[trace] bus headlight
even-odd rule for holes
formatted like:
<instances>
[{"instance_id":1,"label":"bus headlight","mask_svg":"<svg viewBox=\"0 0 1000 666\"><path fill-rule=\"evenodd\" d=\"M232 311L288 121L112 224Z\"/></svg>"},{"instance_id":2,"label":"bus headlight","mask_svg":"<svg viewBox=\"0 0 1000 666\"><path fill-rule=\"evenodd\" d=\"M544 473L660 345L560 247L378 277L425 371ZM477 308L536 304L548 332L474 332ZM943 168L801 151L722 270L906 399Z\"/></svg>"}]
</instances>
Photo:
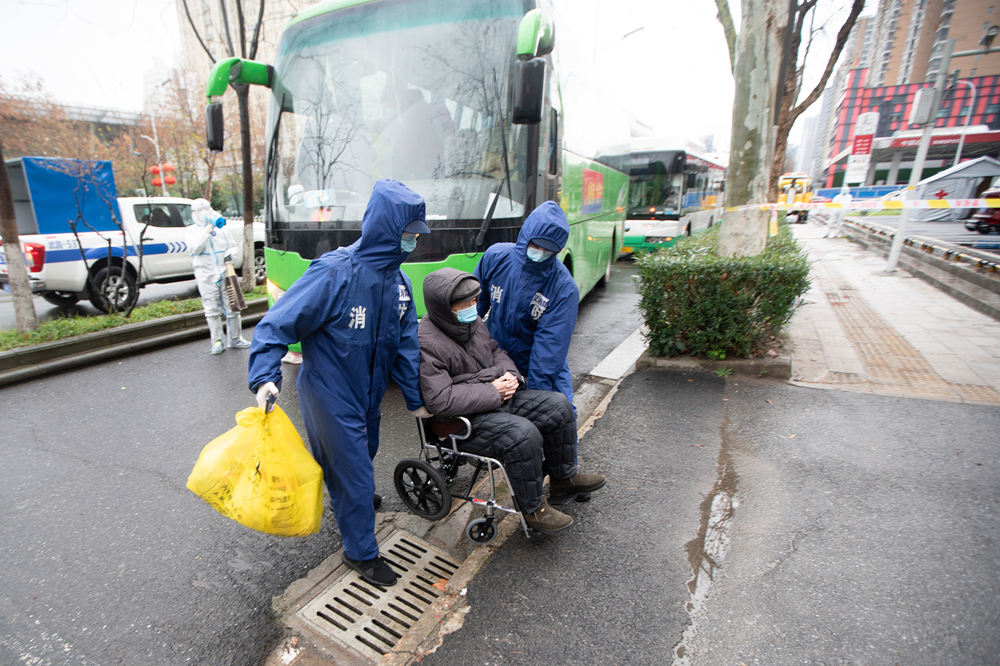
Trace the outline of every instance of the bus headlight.
<instances>
[{"instance_id":1,"label":"bus headlight","mask_svg":"<svg viewBox=\"0 0 1000 666\"><path fill-rule=\"evenodd\" d=\"M274 284L270 279L266 279L266 290L270 298L272 303L276 301L283 295L287 292Z\"/></svg>"},{"instance_id":2,"label":"bus headlight","mask_svg":"<svg viewBox=\"0 0 1000 666\"><path fill-rule=\"evenodd\" d=\"M645 242L650 244L654 244L668 242L673 240L673 237L646 237Z\"/></svg>"}]
</instances>

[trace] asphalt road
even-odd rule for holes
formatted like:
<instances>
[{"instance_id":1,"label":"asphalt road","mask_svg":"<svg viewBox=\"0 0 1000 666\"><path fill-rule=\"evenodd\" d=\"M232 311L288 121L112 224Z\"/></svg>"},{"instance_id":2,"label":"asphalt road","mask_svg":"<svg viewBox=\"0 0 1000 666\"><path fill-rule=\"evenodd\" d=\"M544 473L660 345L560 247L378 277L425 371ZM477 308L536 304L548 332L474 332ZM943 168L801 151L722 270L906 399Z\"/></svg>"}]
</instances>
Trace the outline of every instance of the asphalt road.
<instances>
[{"instance_id":1,"label":"asphalt road","mask_svg":"<svg viewBox=\"0 0 1000 666\"><path fill-rule=\"evenodd\" d=\"M271 599L341 546L330 512L325 512L322 532L303 539L283 539L253 532L218 515L185 488L186 479L204 444L234 425L233 414L254 403L246 385L247 351L230 351L212 357L205 339L0 389L0 409L4 415L0 451L6 477L0 487L0 503L6 510L0 524L0 663L64 664L259 663L281 632L271 613ZM611 286L584 299L570 360L579 377L639 326L629 262L616 264ZM415 455L418 445L413 419L406 413L397 390L390 390L383 405L382 444L376 463L376 486L385 497L384 510L405 510L393 489L391 477L396 461ZM303 433L294 387L295 366L287 366L280 403Z\"/></svg>"},{"instance_id":2,"label":"asphalt road","mask_svg":"<svg viewBox=\"0 0 1000 666\"><path fill-rule=\"evenodd\" d=\"M995 443L1000 417L998 408L803 388L775 381L721 379L709 374L647 370L626 378L605 415L580 443L583 463L608 475L608 484L587 503L567 506L577 523L561 534L529 539L516 533L467 587L469 611L463 623L423 664L816 664L996 664L1000 646L1000 494L1000 470Z\"/></svg>"}]
</instances>

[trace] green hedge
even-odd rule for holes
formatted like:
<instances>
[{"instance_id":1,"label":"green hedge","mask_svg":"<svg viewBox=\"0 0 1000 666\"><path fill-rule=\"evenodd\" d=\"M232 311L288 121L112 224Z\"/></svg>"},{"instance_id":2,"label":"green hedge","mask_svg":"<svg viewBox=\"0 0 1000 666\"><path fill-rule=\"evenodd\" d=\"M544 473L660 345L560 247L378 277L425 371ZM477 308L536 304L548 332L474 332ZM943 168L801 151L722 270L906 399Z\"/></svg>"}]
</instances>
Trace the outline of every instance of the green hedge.
<instances>
[{"instance_id":1,"label":"green hedge","mask_svg":"<svg viewBox=\"0 0 1000 666\"><path fill-rule=\"evenodd\" d=\"M809 264L804 252L797 246L787 226L782 224L778 234L769 238L765 252L755 257L720 257L715 252L719 227L699 235L684 239L671 248L637 258L641 311L645 320L650 351L657 356L689 355L719 359L730 357L752 357L762 353L769 339L779 333L792 316L796 301L809 287Z\"/></svg>"}]
</instances>

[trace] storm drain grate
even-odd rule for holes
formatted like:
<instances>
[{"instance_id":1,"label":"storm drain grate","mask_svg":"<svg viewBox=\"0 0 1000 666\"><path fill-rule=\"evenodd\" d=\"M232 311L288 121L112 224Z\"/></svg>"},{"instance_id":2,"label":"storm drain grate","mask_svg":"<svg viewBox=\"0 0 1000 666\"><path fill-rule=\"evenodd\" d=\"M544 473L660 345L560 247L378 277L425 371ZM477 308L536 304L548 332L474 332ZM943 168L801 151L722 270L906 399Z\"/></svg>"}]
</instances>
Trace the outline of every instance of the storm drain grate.
<instances>
[{"instance_id":1,"label":"storm drain grate","mask_svg":"<svg viewBox=\"0 0 1000 666\"><path fill-rule=\"evenodd\" d=\"M411 535L396 530L380 546L382 557L387 560L399 576L397 583L389 588L368 584L354 571L348 569L345 575L297 612L298 617L325 636L339 642L368 657L377 660L390 651L443 592L445 584L461 565L441 550Z\"/></svg>"}]
</instances>

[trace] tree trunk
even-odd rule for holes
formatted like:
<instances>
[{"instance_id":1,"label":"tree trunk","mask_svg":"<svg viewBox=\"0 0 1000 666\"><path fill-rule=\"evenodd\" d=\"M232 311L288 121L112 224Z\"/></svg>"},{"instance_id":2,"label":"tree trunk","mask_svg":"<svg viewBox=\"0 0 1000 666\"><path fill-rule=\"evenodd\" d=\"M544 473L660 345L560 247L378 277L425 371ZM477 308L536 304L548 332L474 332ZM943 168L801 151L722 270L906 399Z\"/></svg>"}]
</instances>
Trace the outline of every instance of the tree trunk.
<instances>
[{"instance_id":1,"label":"tree trunk","mask_svg":"<svg viewBox=\"0 0 1000 666\"><path fill-rule=\"evenodd\" d=\"M254 215L253 206L253 177L251 163L251 144L249 114L249 85L233 85L237 95L240 121L240 127L242 162L243 222L243 271L241 285L244 290L252 289L255 284L253 266L254 261L253 222Z\"/></svg>"},{"instance_id":2,"label":"tree trunk","mask_svg":"<svg viewBox=\"0 0 1000 666\"><path fill-rule=\"evenodd\" d=\"M735 89L732 122L730 160L726 183L726 204L731 207L766 202L769 178L774 151L775 95L779 81L783 31L789 20L787 0L744 0L740 31L737 38L734 65ZM738 211L725 213L720 233L718 252L724 256L753 256L762 252L767 236L767 211Z\"/></svg>"},{"instance_id":3,"label":"tree trunk","mask_svg":"<svg viewBox=\"0 0 1000 666\"><path fill-rule=\"evenodd\" d=\"M17 332L26 333L37 328L38 323L31 292L28 272L20 242L14 210L13 201L9 178L3 155L2 141L0 141L0 234L3 238L3 248L7 263L9 284L12 292Z\"/></svg>"}]
</instances>

